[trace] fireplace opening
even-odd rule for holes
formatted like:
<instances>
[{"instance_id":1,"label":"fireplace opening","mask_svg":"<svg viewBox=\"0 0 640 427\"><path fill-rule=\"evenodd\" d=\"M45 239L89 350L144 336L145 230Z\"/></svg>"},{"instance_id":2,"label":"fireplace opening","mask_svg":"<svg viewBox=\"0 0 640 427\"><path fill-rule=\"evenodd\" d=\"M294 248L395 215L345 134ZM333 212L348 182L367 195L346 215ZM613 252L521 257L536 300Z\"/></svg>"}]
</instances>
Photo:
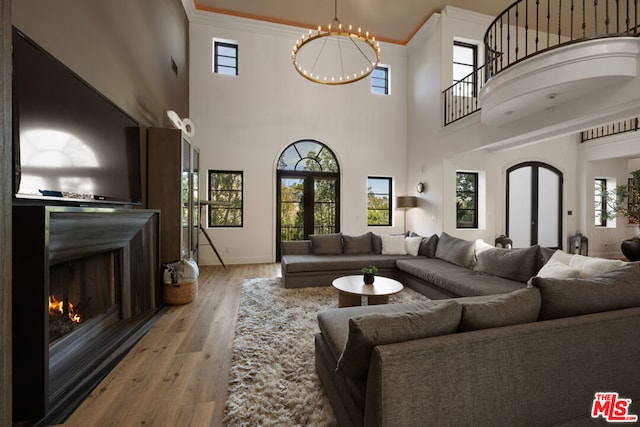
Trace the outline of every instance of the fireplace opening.
<instances>
[{"instance_id":1,"label":"fireplace opening","mask_svg":"<svg viewBox=\"0 0 640 427\"><path fill-rule=\"evenodd\" d=\"M106 314L115 310L119 303L119 285L116 275L116 261L114 252L107 252L51 266L50 271L49 320L49 342L52 346L57 340L73 332L93 319L102 318Z\"/></svg>"}]
</instances>

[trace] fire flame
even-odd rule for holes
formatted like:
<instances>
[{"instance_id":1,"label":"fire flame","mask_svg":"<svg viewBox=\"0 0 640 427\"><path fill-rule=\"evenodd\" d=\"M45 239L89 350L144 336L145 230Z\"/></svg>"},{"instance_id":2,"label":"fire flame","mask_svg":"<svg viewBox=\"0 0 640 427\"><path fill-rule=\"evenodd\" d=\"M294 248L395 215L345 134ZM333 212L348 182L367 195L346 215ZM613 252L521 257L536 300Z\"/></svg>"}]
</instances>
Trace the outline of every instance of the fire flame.
<instances>
[{"instance_id":1,"label":"fire flame","mask_svg":"<svg viewBox=\"0 0 640 427\"><path fill-rule=\"evenodd\" d=\"M49 296L49 314L53 315L58 314L63 314L64 312L63 305L63 301L58 301L55 296ZM81 319L79 315L74 312L73 305L70 301L68 304L69 315L69 319L76 323L80 323Z\"/></svg>"}]
</instances>

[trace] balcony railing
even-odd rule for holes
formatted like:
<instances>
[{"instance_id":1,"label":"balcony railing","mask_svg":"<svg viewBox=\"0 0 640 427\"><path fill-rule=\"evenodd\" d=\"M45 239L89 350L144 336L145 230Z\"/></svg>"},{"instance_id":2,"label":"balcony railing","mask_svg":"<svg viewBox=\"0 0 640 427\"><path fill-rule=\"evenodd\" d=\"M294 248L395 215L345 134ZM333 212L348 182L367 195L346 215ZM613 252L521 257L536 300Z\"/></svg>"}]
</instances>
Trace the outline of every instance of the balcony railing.
<instances>
[{"instance_id":1,"label":"balcony railing","mask_svg":"<svg viewBox=\"0 0 640 427\"><path fill-rule=\"evenodd\" d=\"M640 14L638 0L520 0L515 2L495 19L487 30L484 37L485 65L476 72L471 74L443 91L444 111L444 125L448 125L480 109L477 96L480 89L485 82L502 71L532 56L573 43L601 38L629 36L634 37L640 36Z\"/></svg>"},{"instance_id":2,"label":"balcony railing","mask_svg":"<svg viewBox=\"0 0 640 427\"><path fill-rule=\"evenodd\" d=\"M556 0L520 0L515 2L494 20L486 32L484 37L486 74L487 80L515 64L537 54L572 43L600 38L627 36L638 36L640 31L639 24L638 0L584 0L580 1Z\"/></svg>"},{"instance_id":3,"label":"balcony railing","mask_svg":"<svg viewBox=\"0 0 640 427\"><path fill-rule=\"evenodd\" d=\"M612 123L598 127L590 129L581 133L581 142L584 142L595 139L613 135L640 130L640 118L633 118L626 120Z\"/></svg>"},{"instance_id":4,"label":"balcony railing","mask_svg":"<svg viewBox=\"0 0 640 427\"><path fill-rule=\"evenodd\" d=\"M446 126L479 110L478 94L485 81L485 67L483 66L449 87L443 91L444 113L444 124Z\"/></svg>"}]
</instances>

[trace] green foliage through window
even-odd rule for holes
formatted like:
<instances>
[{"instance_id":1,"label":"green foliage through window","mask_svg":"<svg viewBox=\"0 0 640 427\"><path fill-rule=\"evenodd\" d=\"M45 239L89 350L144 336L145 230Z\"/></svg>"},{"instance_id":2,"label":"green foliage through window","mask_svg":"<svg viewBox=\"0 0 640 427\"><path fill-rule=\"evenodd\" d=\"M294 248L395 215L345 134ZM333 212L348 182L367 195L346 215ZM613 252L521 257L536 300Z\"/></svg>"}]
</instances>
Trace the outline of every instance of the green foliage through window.
<instances>
[{"instance_id":1,"label":"green foliage through window","mask_svg":"<svg viewBox=\"0 0 640 427\"><path fill-rule=\"evenodd\" d=\"M456 228L478 228L478 173L472 172L457 172L456 187Z\"/></svg>"},{"instance_id":2,"label":"green foliage through window","mask_svg":"<svg viewBox=\"0 0 640 427\"><path fill-rule=\"evenodd\" d=\"M231 171L209 170L209 201L213 203L208 207L208 222L210 227L243 227L243 172L239 171Z\"/></svg>"},{"instance_id":3,"label":"green foliage through window","mask_svg":"<svg viewBox=\"0 0 640 427\"><path fill-rule=\"evenodd\" d=\"M367 224L370 226L388 226L392 225L392 217L391 213L392 205L392 178L386 177L369 177L367 183L368 188L367 201Z\"/></svg>"}]
</instances>

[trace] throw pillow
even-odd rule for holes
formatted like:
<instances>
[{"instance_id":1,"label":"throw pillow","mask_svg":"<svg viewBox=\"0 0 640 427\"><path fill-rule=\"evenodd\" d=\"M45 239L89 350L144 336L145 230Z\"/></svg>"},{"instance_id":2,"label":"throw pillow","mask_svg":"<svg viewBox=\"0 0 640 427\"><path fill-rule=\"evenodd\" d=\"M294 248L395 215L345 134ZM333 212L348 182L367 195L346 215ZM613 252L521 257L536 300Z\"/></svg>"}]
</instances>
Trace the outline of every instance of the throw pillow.
<instances>
[{"instance_id":1,"label":"throw pillow","mask_svg":"<svg viewBox=\"0 0 640 427\"><path fill-rule=\"evenodd\" d=\"M474 249L476 258L481 253L485 251L490 249L494 249L495 247L486 242L485 243L483 239L476 239L474 243Z\"/></svg>"},{"instance_id":2,"label":"throw pillow","mask_svg":"<svg viewBox=\"0 0 640 427\"><path fill-rule=\"evenodd\" d=\"M540 289L542 300L540 315L540 320L552 319L640 306L640 286L638 282L640 275L640 263L630 263L620 268L592 278L560 279L536 277L532 278L532 284Z\"/></svg>"},{"instance_id":3,"label":"throw pillow","mask_svg":"<svg viewBox=\"0 0 640 427\"><path fill-rule=\"evenodd\" d=\"M310 235L309 237L311 241L311 248L312 254L317 255L331 255L342 254L342 237L341 233L334 233L336 234L316 235Z\"/></svg>"},{"instance_id":4,"label":"throw pillow","mask_svg":"<svg viewBox=\"0 0 640 427\"><path fill-rule=\"evenodd\" d=\"M434 258L435 256L438 240L439 239L437 234L433 234L430 238L423 237L420 246L418 254L422 256L425 256L429 258Z\"/></svg>"},{"instance_id":5,"label":"throw pillow","mask_svg":"<svg viewBox=\"0 0 640 427\"><path fill-rule=\"evenodd\" d=\"M484 273L508 279L525 283L538 272L539 264L539 247L535 245L527 248L511 249L496 248L486 249L478 254L474 270Z\"/></svg>"},{"instance_id":6,"label":"throw pillow","mask_svg":"<svg viewBox=\"0 0 640 427\"><path fill-rule=\"evenodd\" d=\"M364 234L356 236L343 235L343 254L368 254L372 253L372 242L371 233L369 232Z\"/></svg>"},{"instance_id":7,"label":"throw pillow","mask_svg":"<svg viewBox=\"0 0 640 427\"><path fill-rule=\"evenodd\" d=\"M417 256L419 251L420 246L422 241L422 237L416 236L414 237L406 237L405 240L405 245L406 253L409 255L413 256Z\"/></svg>"},{"instance_id":8,"label":"throw pillow","mask_svg":"<svg viewBox=\"0 0 640 427\"><path fill-rule=\"evenodd\" d=\"M448 334L456 332L460 319L462 309L460 305L452 300L421 311L393 313L380 313L357 316L349 319L349 328L348 337L343 351L338 361L336 371L347 377L359 379L367 377L372 350L377 346Z\"/></svg>"},{"instance_id":9,"label":"throw pillow","mask_svg":"<svg viewBox=\"0 0 640 427\"><path fill-rule=\"evenodd\" d=\"M464 298L458 301L462 306L462 316L459 327L459 331L468 331L513 325L534 322L538 319L541 305L541 299L540 292L534 288L529 289L526 288L519 290L504 294L493 295L481 300L464 301Z\"/></svg>"},{"instance_id":10,"label":"throw pillow","mask_svg":"<svg viewBox=\"0 0 640 427\"><path fill-rule=\"evenodd\" d=\"M580 276L580 270L573 268L554 259L550 259L537 273L537 277L550 278L576 278Z\"/></svg>"},{"instance_id":11,"label":"throw pillow","mask_svg":"<svg viewBox=\"0 0 640 427\"><path fill-rule=\"evenodd\" d=\"M439 238L436 250L435 257L460 266L469 268L473 267L475 260L474 249L475 243L473 242L450 236L446 232L442 232Z\"/></svg>"},{"instance_id":12,"label":"throw pillow","mask_svg":"<svg viewBox=\"0 0 640 427\"><path fill-rule=\"evenodd\" d=\"M405 238L403 235L381 235L382 243L382 248L381 253L384 255L406 255Z\"/></svg>"},{"instance_id":13,"label":"throw pillow","mask_svg":"<svg viewBox=\"0 0 640 427\"><path fill-rule=\"evenodd\" d=\"M584 256L580 255L574 255L571 259L569 265L572 268L578 269L581 273L581 277L587 277L596 276L619 268L626 264L626 262L619 260L608 259Z\"/></svg>"}]
</instances>

